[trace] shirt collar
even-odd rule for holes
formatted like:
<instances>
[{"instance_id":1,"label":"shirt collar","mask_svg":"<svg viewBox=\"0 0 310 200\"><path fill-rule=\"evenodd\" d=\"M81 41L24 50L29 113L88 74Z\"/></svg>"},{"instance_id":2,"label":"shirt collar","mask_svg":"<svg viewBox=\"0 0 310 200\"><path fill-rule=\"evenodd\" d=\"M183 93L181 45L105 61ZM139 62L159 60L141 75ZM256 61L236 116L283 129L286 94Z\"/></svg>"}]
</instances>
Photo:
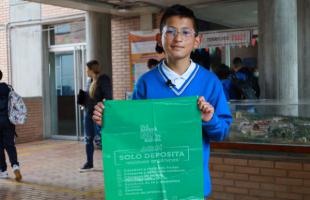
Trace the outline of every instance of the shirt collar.
<instances>
[{"instance_id":1,"label":"shirt collar","mask_svg":"<svg viewBox=\"0 0 310 200\"><path fill-rule=\"evenodd\" d=\"M195 68L195 63L191 60L190 59L190 64L186 71L181 75L180 75L176 73L166 65L164 61L162 63L162 69L165 74L169 80L181 79L186 80L187 80L194 70Z\"/></svg>"}]
</instances>

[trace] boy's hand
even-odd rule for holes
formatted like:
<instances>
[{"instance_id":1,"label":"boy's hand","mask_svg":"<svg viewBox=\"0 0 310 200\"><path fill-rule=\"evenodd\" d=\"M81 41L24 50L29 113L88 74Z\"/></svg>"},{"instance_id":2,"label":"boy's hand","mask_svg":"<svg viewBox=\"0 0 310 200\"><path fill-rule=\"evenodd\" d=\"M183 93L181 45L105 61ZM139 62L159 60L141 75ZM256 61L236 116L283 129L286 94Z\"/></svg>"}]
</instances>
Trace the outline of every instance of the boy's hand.
<instances>
[{"instance_id":1,"label":"boy's hand","mask_svg":"<svg viewBox=\"0 0 310 200\"><path fill-rule=\"evenodd\" d=\"M211 120L213 116L214 112L214 107L212 105L205 101L205 99L202 95L201 97L199 97L198 101L198 105L199 109L201 112L201 117L203 121L207 122Z\"/></svg>"},{"instance_id":2,"label":"boy's hand","mask_svg":"<svg viewBox=\"0 0 310 200\"><path fill-rule=\"evenodd\" d=\"M95 123L100 126L102 126L102 115L104 110L104 106L102 102L98 102L96 106L94 108L93 114L92 118Z\"/></svg>"}]
</instances>

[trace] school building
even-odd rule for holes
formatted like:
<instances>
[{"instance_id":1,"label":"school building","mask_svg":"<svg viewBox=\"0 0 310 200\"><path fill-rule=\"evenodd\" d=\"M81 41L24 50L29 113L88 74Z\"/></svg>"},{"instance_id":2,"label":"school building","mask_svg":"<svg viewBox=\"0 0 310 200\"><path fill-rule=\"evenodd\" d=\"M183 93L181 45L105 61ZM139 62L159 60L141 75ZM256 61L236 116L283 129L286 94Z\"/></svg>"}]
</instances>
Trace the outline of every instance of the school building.
<instances>
[{"instance_id":1,"label":"school building","mask_svg":"<svg viewBox=\"0 0 310 200\"><path fill-rule=\"evenodd\" d=\"M227 64L236 56L257 58L262 99L273 99L281 102L280 106L274 109L279 113L310 118L310 108L308 100L310 96L310 86L308 82L310 57L310 0L241 0L237 1L225 0L162 1L154 0L143 1L117 0L27 0L0 0L0 68L4 74L3 81L10 83L23 98L29 111L27 123L17 127L17 142L22 143L50 138L77 140L83 136L82 112L76 102L76 95L80 89L84 88L86 79L85 64L89 59L97 59L102 65L104 72L112 77L113 99L125 99L126 93L131 91L132 71L130 60L130 44L128 36L131 31L150 31L158 28L161 9L179 2L193 9L200 20L204 31L226 30L248 30L256 29L255 34L258 35L257 46L246 48L224 48L222 58ZM215 144L211 160L211 166L213 181L213 199L257 199L290 199L303 200L310 199L310 160L308 156L310 144L306 142L301 145L295 143L283 145L275 142L264 145L246 141L245 143L231 143ZM304 136L306 141L310 140L310 136ZM263 109L268 110L271 103Z\"/></svg>"}]
</instances>

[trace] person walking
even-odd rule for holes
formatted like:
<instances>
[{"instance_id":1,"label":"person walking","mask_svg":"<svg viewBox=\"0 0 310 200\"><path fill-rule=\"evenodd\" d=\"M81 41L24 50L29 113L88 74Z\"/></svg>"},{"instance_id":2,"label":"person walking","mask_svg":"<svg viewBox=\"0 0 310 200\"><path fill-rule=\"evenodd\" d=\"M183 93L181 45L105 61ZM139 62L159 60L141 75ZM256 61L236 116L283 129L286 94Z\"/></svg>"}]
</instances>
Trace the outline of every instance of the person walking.
<instances>
[{"instance_id":1,"label":"person walking","mask_svg":"<svg viewBox=\"0 0 310 200\"><path fill-rule=\"evenodd\" d=\"M5 154L5 150L7 153L10 161L16 181L21 181L22 177L20 170L19 163L17 157L17 152L15 144L15 140L16 134L15 129L15 125L11 123L9 119L8 108L9 95L10 91L10 88L7 83L1 82L0 83L0 178L4 179L9 177L7 169L6 159ZM3 74L1 70L0 71L0 81L2 80L2 78Z\"/></svg>"}]
</instances>

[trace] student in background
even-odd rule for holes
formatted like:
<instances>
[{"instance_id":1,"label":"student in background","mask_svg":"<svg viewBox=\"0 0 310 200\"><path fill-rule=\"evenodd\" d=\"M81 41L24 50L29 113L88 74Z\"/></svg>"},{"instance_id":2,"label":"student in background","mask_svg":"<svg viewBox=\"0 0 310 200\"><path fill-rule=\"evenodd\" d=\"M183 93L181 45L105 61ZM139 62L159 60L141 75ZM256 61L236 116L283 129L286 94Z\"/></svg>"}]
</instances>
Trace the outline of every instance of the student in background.
<instances>
[{"instance_id":1,"label":"student in background","mask_svg":"<svg viewBox=\"0 0 310 200\"><path fill-rule=\"evenodd\" d=\"M6 151L10 160L13 171L14 172L16 181L21 181L22 177L20 170L19 163L17 157L17 153L15 143L16 132L15 131L15 125L10 122L8 112L8 104L10 88L9 87L6 83L2 82L0 82L0 173L0 178L8 178L7 163L6 165L5 151ZM1 81L3 75L1 69L0 72L0 80Z\"/></svg>"},{"instance_id":2,"label":"student in background","mask_svg":"<svg viewBox=\"0 0 310 200\"><path fill-rule=\"evenodd\" d=\"M218 77L221 81L223 86L224 92L227 100L230 100L230 90L232 83L230 79L229 80L230 70L228 66L227 65L223 64L222 64L218 67L218 69L216 73Z\"/></svg>"},{"instance_id":3,"label":"student in background","mask_svg":"<svg viewBox=\"0 0 310 200\"><path fill-rule=\"evenodd\" d=\"M260 92L259 86L258 83L258 79L254 76L252 71L247 67L243 67L243 63L240 57L236 57L233 61L232 73L229 75L229 79L230 79L232 84L231 85L229 93L230 95L230 99L238 99L236 100L245 99L255 99L259 98Z\"/></svg>"},{"instance_id":4,"label":"student in background","mask_svg":"<svg viewBox=\"0 0 310 200\"><path fill-rule=\"evenodd\" d=\"M112 88L110 78L106 75L102 73L102 69L99 64L98 60L92 60L87 63L86 71L88 76L91 80L89 88L87 92L86 98L84 103L86 111L84 119L85 132L86 148L86 157L87 159L85 164L80 168L80 172L92 171L93 167L94 143L95 133L100 134L100 128L96 127L92 120L92 114L95 106L97 102L103 99L112 99Z\"/></svg>"}]
</instances>

